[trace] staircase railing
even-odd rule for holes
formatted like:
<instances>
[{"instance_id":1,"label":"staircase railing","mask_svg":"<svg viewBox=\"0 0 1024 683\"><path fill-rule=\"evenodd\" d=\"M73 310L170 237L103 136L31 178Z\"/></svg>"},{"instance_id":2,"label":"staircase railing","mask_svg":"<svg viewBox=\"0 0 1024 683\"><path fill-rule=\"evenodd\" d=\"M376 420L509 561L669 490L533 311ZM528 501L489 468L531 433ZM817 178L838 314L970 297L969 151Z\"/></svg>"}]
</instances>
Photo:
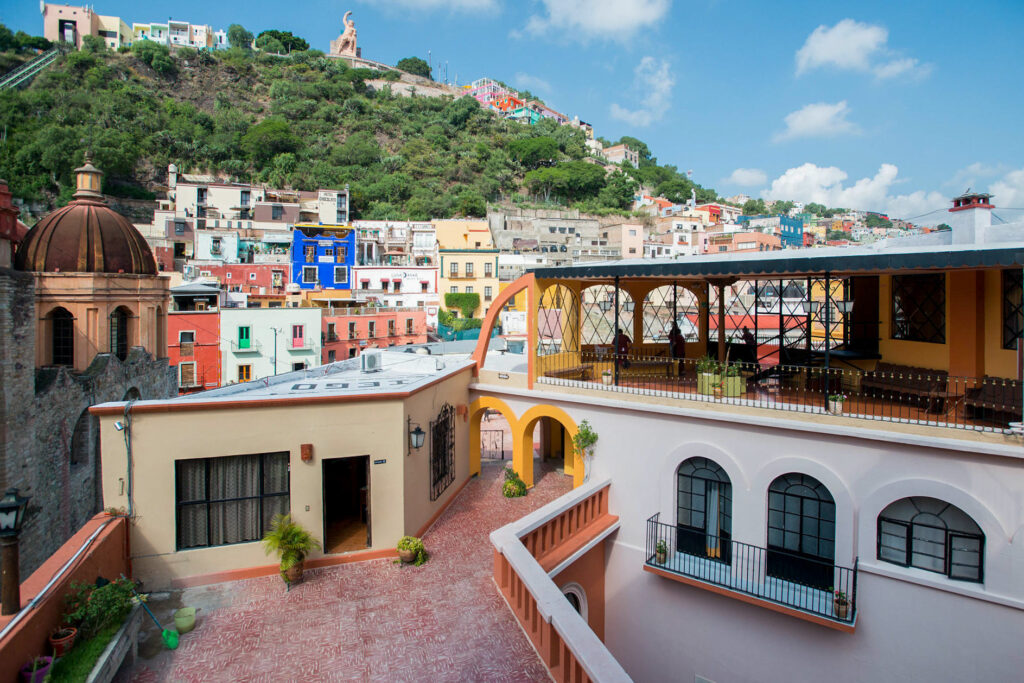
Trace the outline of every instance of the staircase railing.
<instances>
[{"instance_id":1,"label":"staircase railing","mask_svg":"<svg viewBox=\"0 0 1024 683\"><path fill-rule=\"evenodd\" d=\"M54 62L61 52L61 48L54 47L0 78L0 90L13 88L31 81L39 72Z\"/></svg>"}]
</instances>

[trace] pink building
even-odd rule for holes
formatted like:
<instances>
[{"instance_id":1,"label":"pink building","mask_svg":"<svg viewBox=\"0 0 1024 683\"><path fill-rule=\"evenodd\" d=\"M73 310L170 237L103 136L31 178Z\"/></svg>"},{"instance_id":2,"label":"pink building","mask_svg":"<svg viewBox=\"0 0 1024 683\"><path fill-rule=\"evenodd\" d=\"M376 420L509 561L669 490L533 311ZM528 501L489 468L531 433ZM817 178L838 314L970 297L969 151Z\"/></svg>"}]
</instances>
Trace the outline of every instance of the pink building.
<instances>
[{"instance_id":1,"label":"pink building","mask_svg":"<svg viewBox=\"0 0 1024 683\"><path fill-rule=\"evenodd\" d=\"M426 311L414 308L350 308L325 309L322 319L323 343L323 364L358 356L364 349L397 347L427 342L426 329Z\"/></svg>"},{"instance_id":2,"label":"pink building","mask_svg":"<svg viewBox=\"0 0 1024 683\"><path fill-rule=\"evenodd\" d=\"M258 295L284 294L286 285L289 281L290 265L286 263L275 263L271 264L239 264L195 265L196 275L205 280L214 280L222 287L230 291Z\"/></svg>"}]
</instances>

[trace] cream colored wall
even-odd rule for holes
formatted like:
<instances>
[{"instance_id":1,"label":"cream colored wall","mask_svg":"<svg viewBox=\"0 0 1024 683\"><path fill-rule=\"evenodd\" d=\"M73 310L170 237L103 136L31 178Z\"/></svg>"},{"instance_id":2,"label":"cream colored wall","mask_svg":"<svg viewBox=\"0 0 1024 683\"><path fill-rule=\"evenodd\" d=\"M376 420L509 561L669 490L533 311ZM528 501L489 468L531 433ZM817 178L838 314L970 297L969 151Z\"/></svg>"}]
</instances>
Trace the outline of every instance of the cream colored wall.
<instances>
[{"instance_id":1,"label":"cream colored wall","mask_svg":"<svg viewBox=\"0 0 1024 683\"><path fill-rule=\"evenodd\" d=\"M458 406L465 406L464 415L468 415L469 394L468 387L472 377L470 372L462 372L439 385L418 393L405 401L405 409L413 424L419 424L426 433L423 448L410 451L410 455L404 458L405 465L404 472L405 491L404 504L406 534L414 535L451 499L469 477L469 467L468 420L456 413L455 420L455 479L434 502L430 500L431 477L430 458L431 452L430 425L447 401L457 412ZM407 423L403 420L403 429Z\"/></svg>"},{"instance_id":2,"label":"cream colored wall","mask_svg":"<svg viewBox=\"0 0 1024 683\"><path fill-rule=\"evenodd\" d=\"M892 327L892 289L891 276L882 274L879 278L879 318L880 322L879 333L879 352L885 362L902 365L932 369L949 370L949 348L948 343L950 336L949 326L955 323L950 316L949 276L946 280L946 343L942 344L897 340L891 339Z\"/></svg>"},{"instance_id":3,"label":"cream colored wall","mask_svg":"<svg viewBox=\"0 0 1024 683\"><path fill-rule=\"evenodd\" d=\"M469 248L492 249L493 243L488 222L484 220L436 220L431 222L435 228L436 238L440 249L462 249ZM480 242L480 246L476 247L476 242Z\"/></svg>"},{"instance_id":4,"label":"cream colored wall","mask_svg":"<svg viewBox=\"0 0 1024 683\"><path fill-rule=\"evenodd\" d=\"M259 541L176 552L175 460L282 451L290 452L290 504L293 517L323 542L322 464L324 459L370 455L370 512L373 548L391 548L405 532L403 493L405 425L402 401L375 401L359 403L330 403L284 407L145 413L132 416L134 522L131 546L135 574L151 587L167 587L174 578L273 564L276 560L265 555ZM121 485L126 479L126 456L123 434L114 430L113 423L124 417L104 415L101 419L102 478L105 507L129 507ZM303 463L300 457L300 444L313 443L313 462Z\"/></svg>"},{"instance_id":5,"label":"cream colored wall","mask_svg":"<svg viewBox=\"0 0 1024 683\"><path fill-rule=\"evenodd\" d=\"M493 251L476 252L471 250L456 252L444 252L439 254L439 294L443 308L448 308L444 303L444 295L450 292L452 286L458 287L459 293L464 293L470 285L475 293L480 295L480 305L473 317L483 318L498 295L501 284L498 279L497 253ZM459 277L450 279L450 265L453 261L459 265ZM473 278L465 277L467 263L473 263ZM485 266L488 262L492 266L491 276L484 276ZM491 287L491 301L485 301L485 287Z\"/></svg>"}]
</instances>

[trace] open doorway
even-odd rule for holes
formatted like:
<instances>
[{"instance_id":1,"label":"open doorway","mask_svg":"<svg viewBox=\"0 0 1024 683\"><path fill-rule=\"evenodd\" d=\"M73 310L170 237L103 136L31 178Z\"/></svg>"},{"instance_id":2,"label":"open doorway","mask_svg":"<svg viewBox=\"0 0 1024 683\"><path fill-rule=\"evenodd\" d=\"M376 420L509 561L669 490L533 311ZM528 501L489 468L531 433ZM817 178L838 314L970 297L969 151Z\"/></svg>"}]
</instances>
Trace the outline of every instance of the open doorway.
<instances>
[{"instance_id":1,"label":"open doorway","mask_svg":"<svg viewBox=\"0 0 1024 683\"><path fill-rule=\"evenodd\" d=\"M370 501L369 456L327 459L323 460L324 551L327 555L365 549L371 546L370 525Z\"/></svg>"}]
</instances>

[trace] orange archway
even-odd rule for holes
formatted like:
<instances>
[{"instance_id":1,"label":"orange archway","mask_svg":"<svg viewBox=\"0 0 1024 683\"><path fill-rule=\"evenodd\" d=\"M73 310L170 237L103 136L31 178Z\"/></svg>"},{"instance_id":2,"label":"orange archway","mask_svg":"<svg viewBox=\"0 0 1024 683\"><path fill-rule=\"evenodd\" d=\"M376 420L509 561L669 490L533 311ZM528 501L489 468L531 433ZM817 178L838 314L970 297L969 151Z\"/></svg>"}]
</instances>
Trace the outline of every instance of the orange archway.
<instances>
[{"instance_id":1,"label":"orange archway","mask_svg":"<svg viewBox=\"0 0 1024 683\"><path fill-rule=\"evenodd\" d=\"M515 432L518 421L513 410L502 400L494 397L486 396L481 396L471 403L469 410L469 418L470 430L469 435L470 443L469 466L470 476L479 475L481 471L481 420L484 412L489 409L498 411L506 419L513 434L513 460L515 451Z\"/></svg>"},{"instance_id":2,"label":"orange archway","mask_svg":"<svg viewBox=\"0 0 1024 683\"><path fill-rule=\"evenodd\" d=\"M574 453L573 440L578 430L576 423L564 410L555 406L543 404L534 406L525 412L513 427L513 467L529 488L534 485L533 460L533 432L538 421L544 418L548 418L557 422L563 427L563 451L565 459L565 473L573 475L573 486L577 487L583 483L585 473L583 459Z\"/></svg>"}]
</instances>

